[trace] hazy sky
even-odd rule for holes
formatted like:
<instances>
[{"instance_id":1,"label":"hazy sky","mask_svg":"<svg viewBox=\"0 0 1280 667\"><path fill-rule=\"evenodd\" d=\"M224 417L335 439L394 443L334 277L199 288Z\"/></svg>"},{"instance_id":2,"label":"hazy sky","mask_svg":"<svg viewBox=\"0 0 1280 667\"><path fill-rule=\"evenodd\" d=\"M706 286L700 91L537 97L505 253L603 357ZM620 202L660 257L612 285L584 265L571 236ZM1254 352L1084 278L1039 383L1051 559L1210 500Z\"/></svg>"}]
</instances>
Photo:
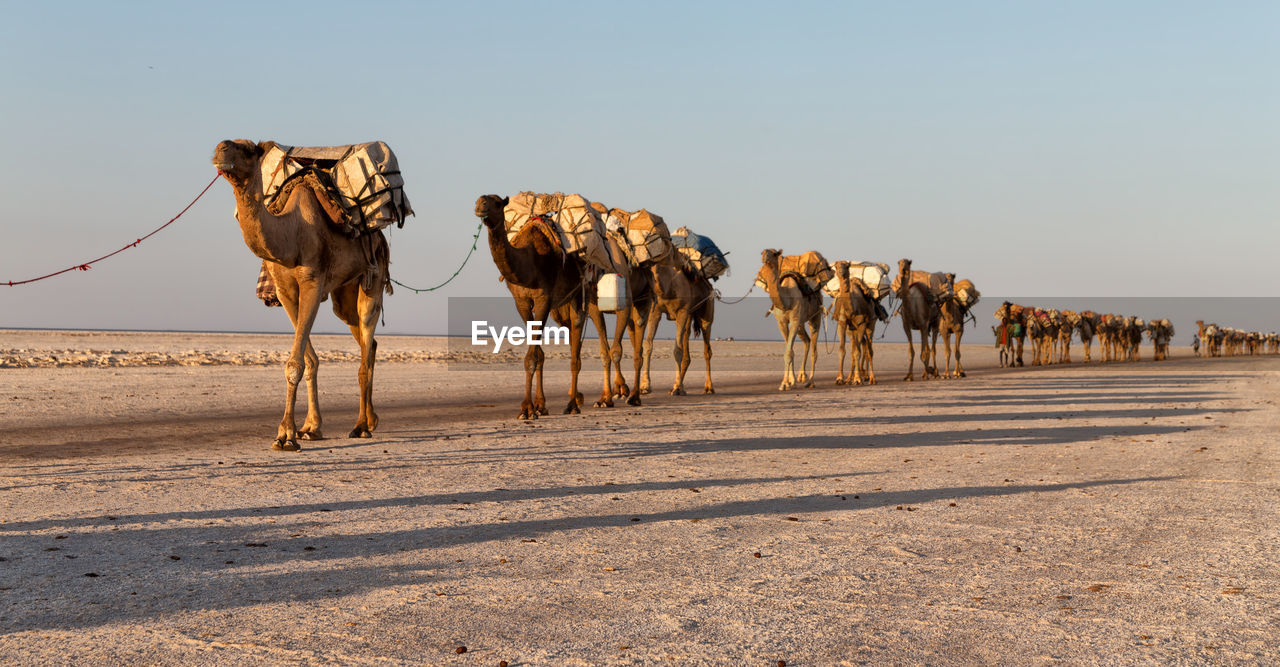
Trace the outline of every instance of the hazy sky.
<instances>
[{"instance_id":1,"label":"hazy sky","mask_svg":"<svg viewBox=\"0 0 1280 667\"><path fill-rule=\"evenodd\" d=\"M920 269L954 271L991 296L1275 296L1280 124L1280 2L1005 2L342 3L4 2L0 7L0 191L4 192L0 284L75 265L115 249L167 221L212 179L211 149L225 138L273 139L291 145L329 145L383 139L397 152L417 216L390 234L393 277L410 285L433 285L451 274L471 243L476 196L525 190L578 192L612 206L649 209L716 239L735 269L719 286L729 298L747 291L764 246L890 263L909 255ZM252 294L259 262L242 242L229 185L220 181L182 220L142 245L91 268L25 287L0 286L0 326L288 331L283 311L263 308ZM457 281L437 295L399 291L387 300L385 332L443 333L446 297L504 295L484 244ZM317 330L343 329L325 306Z\"/></svg>"}]
</instances>

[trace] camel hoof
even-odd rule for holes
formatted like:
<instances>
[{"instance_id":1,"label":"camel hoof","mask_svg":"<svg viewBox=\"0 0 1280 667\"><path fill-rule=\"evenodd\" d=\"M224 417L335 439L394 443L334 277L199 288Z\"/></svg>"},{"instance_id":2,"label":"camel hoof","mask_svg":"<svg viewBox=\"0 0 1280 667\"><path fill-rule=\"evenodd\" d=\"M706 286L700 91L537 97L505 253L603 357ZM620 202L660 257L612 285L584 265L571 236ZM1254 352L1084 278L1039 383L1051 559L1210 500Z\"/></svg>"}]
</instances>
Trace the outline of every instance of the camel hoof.
<instances>
[{"instance_id":1,"label":"camel hoof","mask_svg":"<svg viewBox=\"0 0 1280 667\"><path fill-rule=\"evenodd\" d=\"M669 393L669 395L676 396L683 396L687 395L685 390L681 387L676 386L672 388Z\"/></svg>"},{"instance_id":2,"label":"camel hoof","mask_svg":"<svg viewBox=\"0 0 1280 667\"><path fill-rule=\"evenodd\" d=\"M627 398L626 403L631 406L641 406L642 402L640 397L638 393Z\"/></svg>"},{"instance_id":3,"label":"camel hoof","mask_svg":"<svg viewBox=\"0 0 1280 667\"><path fill-rule=\"evenodd\" d=\"M297 444L296 440L280 437L275 440L272 445L272 449L279 451L300 451L301 447Z\"/></svg>"},{"instance_id":4,"label":"camel hoof","mask_svg":"<svg viewBox=\"0 0 1280 667\"><path fill-rule=\"evenodd\" d=\"M966 374L963 372L959 372L957 375L957 377L961 378L966 377Z\"/></svg>"},{"instance_id":5,"label":"camel hoof","mask_svg":"<svg viewBox=\"0 0 1280 667\"><path fill-rule=\"evenodd\" d=\"M709 386L705 386L707 387L704 387L704 394L708 394L709 395L714 394L716 393L713 387Z\"/></svg>"},{"instance_id":6,"label":"camel hoof","mask_svg":"<svg viewBox=\"0 0 1280 667\"><path fill-rule=\"evenodd\" d=\"M914 377L910 375L906 375L908 376L904 377L903 381L908 382L909 382L913 381Z\"/></svg>"},{"instance_id":7,"label":"camel hoof","mask_svg":"<svg viewBox=\"0 0 1280 667\"><path fill-rule=\"evenodd\" d=\"M322 434L319 430L304 430L299 432L298 437L300 439L310 441L314 441L323 440L324 438Z\"/></svg>"},{"instance_id":8,"label":"camel hoof","mask_svg":"<svg viewBox=\"0 0 1280 667\"><path fill-rule=\"evenodd\" d=\"M642 387L639 392L642 395L647 395L652 393L652 391L650 387Z\"/></svg>"},{"instance_id":9,"label":"camel hoof","mask_svg":"<svg viewBox=\"0 0 1280 667\"><path fill-rule=\"evenodd\" d=\"M565 409L563 414L580 414L581 412L579 405L577 400L571 400L568 405Z\"/></svg>"},{"instance_id":10,"label":"camel hoof","mask_svg":"<svg viewBox=\"0 0 1280 667\"><path fill-rule=\"evenodd\" d=\"M349 438L371 438L373 433L366 427L360 426L356 426L348 435Z\"/></svg>"},{"instance_id":11,"label":"camel hoof","mask_svg":"<svg viewBox=\"0 0 1280 667\"><path fill-rule=\"evenodd\" d=\"M593 404L593 407L598 408L611 408L615 406L611 398L607 400L604 399L598 400Z\"/></svg>"}]
</instances>

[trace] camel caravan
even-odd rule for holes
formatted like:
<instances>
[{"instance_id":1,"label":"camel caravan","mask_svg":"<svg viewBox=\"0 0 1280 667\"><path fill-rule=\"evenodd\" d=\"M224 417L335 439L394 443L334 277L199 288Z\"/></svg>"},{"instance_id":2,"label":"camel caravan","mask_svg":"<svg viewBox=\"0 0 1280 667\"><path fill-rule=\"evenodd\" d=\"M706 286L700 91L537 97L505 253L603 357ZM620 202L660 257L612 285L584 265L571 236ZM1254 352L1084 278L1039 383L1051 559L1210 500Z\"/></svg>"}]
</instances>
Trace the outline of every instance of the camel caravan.
<instances>
[{"instance_id":1,"label":"camel caravan","mask_svg":"<svg viewBox=\"0 0 1280 667\"><path fill-rule=\"evenodd\" d=\"M1001 366L1024 366L1024 346L1027 339L1031 341L1032 366L1071 363L1071 346L1074 336L1078 335L1081 342L1084 363L1092 362L1092 344L1095 339L1099 342L1100 362L1139 361L1140 345L1144 334L1153 342L1153 361L1167 360L1175 329L1169 319L1145 320L1136 317L1097 313L1091 310L1078 312L1067 310L1045 309L1024 306L1005 301L993 314L999 325L992 328L1000 354Z\"/></svg>"},{"instance_id":2,"label":"camel caravan","mask_svg":"<svg viewBox=\"0 0 1280 667\"><path fill-rule=\"evenodd\" d=\"M674 321L677 329L674 353L677 373L671 395L685 395L684 379L690 363L690 337L695 334L703 336L706 371L703 393L714 394L711 372L711 333L716 295L711 283L729 270L725 256L711 240L682 227L672 234L662 217L643 209L632 212L606 206L576 194L522 192L512 197L485 195L476 200L475 213L487 228L491 253L524 321L545 322L549 316L570 329L570 391L564 413L578 413L584 398L577 388L584 323L589 316L600 339L603 381L596 407L611 407L616 397L638 407L641 394L650 392L649 371L653 340L662 316ZM543 388L544 354L540 345L530 345L525 356L525 394L519 418L531 420L547 413ZM621 368L623 332L629 334L633 349L633 383L627 385ZM615 328L611 344L604 313L615 313Z\"/></svg>"},{"instance_id":3,"label":"camel caravan","mask_svg":"<svg viewBox=\"0 0 1280 667\"><path fill-rule=\"evenodd\" d=\"M1196 320L1198 331L1193 341L1193 349L1199 357L1241 356L1245 355L1252 356L1264 354L1280 354L1280 335L1275 332L1263 333L1255 331L1248 332L1228 327L1222 327L1215 323L1206 324L1203 320Z\"/></svg>"},{"instance_id":4,"label":"camel caravan","mask_svg":"<svg viewBox=\"0 0 1280 667\"><path fill-rule=\"evenodd\" d=\"M817 250L784 257L779 249L763 250L755 284L765 290L771 299L771 312L784 339L784 374L779 390L789 390L798 384L807 388L815 386L818 333L826 315L836 324L840 363L836 384L875 384L873 344L876 321L888 323L890 316L883 302L888 295L895 295L900 304L896 315L901 318L908 341L908 371L904 380L914 380L914 352L913 331L919 331L921 378L957 378L965 375L960 359L960 342L970 311L981 296L970 280L955 281L955 274L912 271L910 258L899 261L899 274L890 284L888 264L839 260L832 266ZM936 349L938 335L943 335L946 362L942 373L937 372ZM799 372L794 368L795 338L800 337L804 350ZM845 371L848 341L853 343L854 353L848 376ZM823 292L835 299L829 308L823 307ZM953 341L955 367L952 371Z\"/></svg>"},{"instance_id":5,"label":"camel caravan","mask_svg":"<svg viewBox=\"0 0 1280 667\"><path fill-rule=\"evenodd\" d=\"M602 383L595 407L612 407L616 399L637 407L650 388L650 367L656 328L664 317L676 324L673 356L677 373L669 394L684 396L692 336L703 337L704 394L713 394L711 332L719 293L712 284L730 270L726 256L711 239L683 227L671 231L662 217L650 211L613 208L576 194L521 192L513 196L481 195L473 211L487 230L491 256L524 322L557 323L569 330L570 382L564 413L579 413L584 400L579 384L582 344L588 318L599 336ZM234 190L237 220L247 247L262 260L257 292L266 304L282 306L295 330L286 365L285 409L272 447L298 451L298 441L323 439L317 382L318 357L309 338L321 303L332 297L333 312L348 325L361 350L359 412L349 438L370 438L379 421L372 402L376 344L374 336L385 294L391 294L389 247L382 230L413 215L394 152L383 142L331 147L291 147L269 141L227 140L216 145L212 162ZM965 377L959 344L980 295L974 284L951 273L916 271L911 259L902 259L891 282L889 264L844 259L831 263L817 250L789 256L776 249L764 249L754 283L769 295L770 309L784 341L782 391L816 385L819 335L830 320L840 347L836 385L876 384L873 347L876 325L900 317L907 340L908 381L915 379L915 343L919 340L920 379ZM1155 360L1166 359L1174 331L1170 321L1027 307L1005 301L994 314L1001 366L1023 366L1024 341L1031 339L1032 366L1071 362L1072 336L1079 334L1085 363L1090 362L1093 339L1099 340L1102 361L1137 360L1143 334L1153 341ZM1197 349L1201 356L1280 353L1280 337L1198 322ZM529 420L548 414L543 379L545 356L540 344L529 344L524 358L525 388L519 418ZM305 379L308 412L300 429L295 422L296 392ZM630 337L633 361L629 384L622 366L624 333ZM804 348L798 370L794 362L797 338ZM943 338L943 362L938 363L937 338ZM606 318L613 314L613 336Z\"/></svg>"}]
</instances>

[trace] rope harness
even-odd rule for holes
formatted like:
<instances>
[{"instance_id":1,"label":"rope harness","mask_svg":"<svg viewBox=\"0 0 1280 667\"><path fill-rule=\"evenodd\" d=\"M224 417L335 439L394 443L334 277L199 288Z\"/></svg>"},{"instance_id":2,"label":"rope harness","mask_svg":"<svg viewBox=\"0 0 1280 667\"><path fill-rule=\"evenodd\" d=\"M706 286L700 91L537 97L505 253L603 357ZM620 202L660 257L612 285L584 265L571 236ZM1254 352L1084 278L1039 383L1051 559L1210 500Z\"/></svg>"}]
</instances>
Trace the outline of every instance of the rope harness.
<instances>
[{"instance_id":1,"label":"rope harness","mask_svg":"<svg viewBox=\"0 0 1280 667\"><path fill-rule=\"evenodd\" d=\"M222 174L219 171L209 183L190 203L163 225L158 228L115 251L84 263L75 265L62 270L51 273L34 278L17 281L6 281L7 285L11 287L32 283L75 270L88 271L93 264L111 257L128 249L136 247L142 242L169 226L184 214L209 190Z\"/></svg>"}]
</instances>

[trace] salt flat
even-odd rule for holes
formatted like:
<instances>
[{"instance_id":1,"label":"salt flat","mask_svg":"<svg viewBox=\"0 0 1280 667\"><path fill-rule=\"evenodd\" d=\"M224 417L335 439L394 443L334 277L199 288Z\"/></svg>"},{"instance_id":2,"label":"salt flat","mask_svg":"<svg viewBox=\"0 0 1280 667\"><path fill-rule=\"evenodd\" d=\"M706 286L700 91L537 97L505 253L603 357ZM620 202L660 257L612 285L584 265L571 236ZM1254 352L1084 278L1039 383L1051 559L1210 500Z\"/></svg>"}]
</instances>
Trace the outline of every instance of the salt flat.
<instances>
[{"instance_id":1,"label":"salt flat","mask_svg":"<svg viewBox=\"0 0 1280 667\"><path fill-rule=\"evenodd\" d=\"M517 422L522 374L515 363L466 366L440 340L382 337L376 383L381 424L372 440L330 438L291 455L268 450L281 409L284 373L270 360L237 365L232 359L282 351L286 336L111 333L74 339L66 332L3 332L0 349L14 358L99 352L213 359L191 365L34 364L0 369L0 658L4 662L309 662L447 664L701 664L990 663L1280 660L1280 549L1274 511L1280 497L1279 358L1197 359L1178 349L1175 361L1000 370L986 345L966 346L968 379L904 383L902 346L878 346L879 387L833 387L834 360L824 347L817 389L778 393L781 343L718 343L716 396L669 397L669 341L655 353L655 390L642 407L584 408L583 414ZM355 419L355 364L335 355L320 370L326 434L342 435ZM562 370L547 373L549 406L561 408L566 384ZM588 361L581 379L589 403L599 391L600 368ZM337 353L355 349L349 339L326 336L317 347ZM701 388L700 344L686 386Z\"/></svg>"}]
</instances>

